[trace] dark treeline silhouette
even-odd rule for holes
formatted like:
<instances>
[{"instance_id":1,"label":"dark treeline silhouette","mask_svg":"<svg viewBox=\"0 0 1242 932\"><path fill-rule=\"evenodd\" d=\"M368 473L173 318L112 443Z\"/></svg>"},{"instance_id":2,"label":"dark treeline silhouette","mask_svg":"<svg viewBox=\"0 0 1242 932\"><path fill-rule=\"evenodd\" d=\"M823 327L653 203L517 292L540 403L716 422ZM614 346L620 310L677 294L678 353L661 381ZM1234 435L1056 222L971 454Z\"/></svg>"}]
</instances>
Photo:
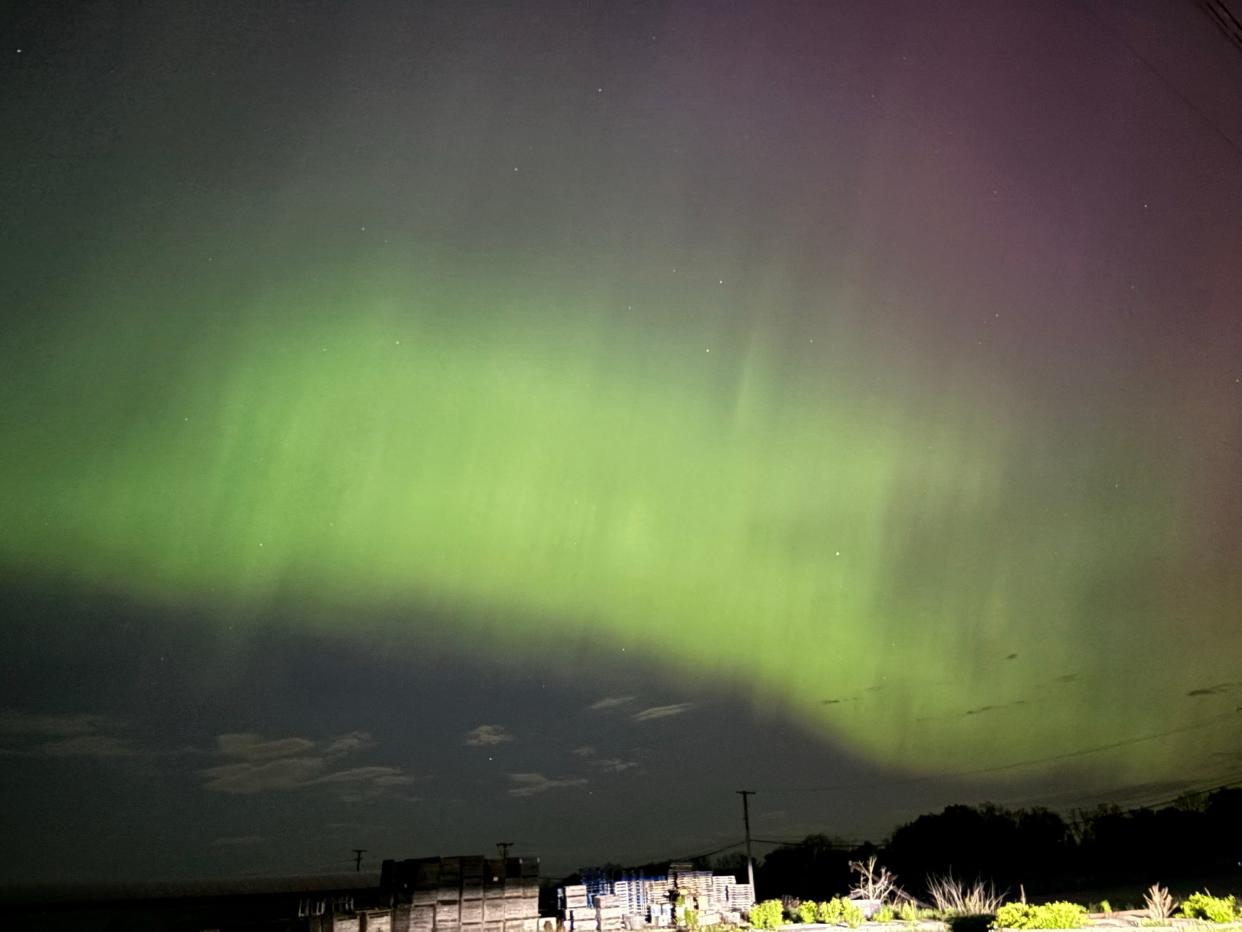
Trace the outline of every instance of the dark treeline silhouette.
<instances>
[{"instance_id":1,"label":"dark treeline silhouette","mask_svg":"<svg viewBox=\"0 0 1242 932\"><path fill-rule=\"evenodd\" d=\"M845 892L852 881L848 864L876 853L882 864L896 873L904 890L923 899L927 877L951 875L959 879L991 881L998 890L1034 894L1124 886L1140 892L1153 882L1169 882L1180 878L1233 876L1242 885L1242 789L1232 788L1185 798L1163 808L1123 810L1111 805L1074 813L1067 819L1051 810L1039 808L1013 810L991 804L976 806L955 805L898 827L885 845L851 847L823 835L811 835L798 844L779 847L769 852L758 866L756 880L762 896L784 895L821 899ZM715 868L745 879L745 856L733 855L712 862Z\"/></svg>"}]
</instances>

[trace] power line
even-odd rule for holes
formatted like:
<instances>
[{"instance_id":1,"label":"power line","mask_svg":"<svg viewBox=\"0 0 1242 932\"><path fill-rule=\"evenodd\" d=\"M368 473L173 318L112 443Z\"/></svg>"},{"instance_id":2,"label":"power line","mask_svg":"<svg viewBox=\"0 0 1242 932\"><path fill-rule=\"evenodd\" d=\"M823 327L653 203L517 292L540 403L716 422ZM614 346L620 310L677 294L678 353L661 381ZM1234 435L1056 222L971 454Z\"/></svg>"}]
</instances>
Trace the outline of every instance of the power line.
<instances>
[{"instance_id":1,"label":"power line","mask_svg":"<svg viewBox=\"0 0 1242 932\"><path fill-rule=\"evenodd\" d=\"M1232 780L1197 789L1188 789L1175 796L1166 798L1159 802L1132 806L1122 811L1130 813L1144 809L1160 809L1176 803L1188 795L1210 794L1215 791L1237 787L1242 787L1242 778ZM698 861L737 848L746 846L746 840L741 840L703 853L682 855L670 858L649 858L646 863L655 863L683 861ZM753 837L749 840L755 844L785 847L803 847L808 845L807 839L791 840L782 840ZM839 839L822 847L837 851L853 851L868 842L846 839ZM1063 819L1067 825L1084 825L1092 819L1091 813L1084 813L1080 815Z\"/></svg>"},{"instance_id":2,"label":"power line","mask_svg":"<svg viewBox=\"0 0 1242 932\"><path fill-rule=\"evenodd\" d=\"M1242 24L1234 15L1224 0L1199 0L1198 4L1209 16L1232 43L1242 50Z\"/></svg>"},{"instance_id":3,"label":"power line","mask_svg":"<svg viewBox=\"0 0 1242 932\"><path fill-rule=\"evenodd\" d=\"M1085 0L1081 0L1080 4L1103 29L1122 45L1153 75L1226 144L1241 158L1242 148L1213 120L1181 90L1162 74L1151 61L1134 47L1119 29L1108 22ZM1209 11L1213 19L1217 18L1216 14ZM1213 6L1224 6L1218 3Z\"/></svg>"},{"instance_id":4,"label":"power line","mask_svg":"<svg viewBox=\"0 0 1242 932\"><path fill-rule=\"evenodd\" d=\"M766 793L818 793L912 784L1007 771L1078 758L1160 739L1210 726L1237 717L1242 707L1232 711L1184 726L1156 733L1122 740L1084 749L999 765L947 773L930 774L882 781L870 781L866 783L846 784L818 787L771 787L762 789Z\"/></svg>"},{"instance_id":5,"label":"power line","mask_svg":"<svg viewBox=\"0 0 1242 932\"><path fill-rule=\"evenodd\" d=\"M800 840L784 840L762 839L752 839L757 843L788 847L800 847L807 846L807 841L805 838ZM831 843L827 845L819 845L831 850L846 851L851 851L861 846L862 842L856 842L842 838L841 843Z\"/></svg>"}]
</instances>

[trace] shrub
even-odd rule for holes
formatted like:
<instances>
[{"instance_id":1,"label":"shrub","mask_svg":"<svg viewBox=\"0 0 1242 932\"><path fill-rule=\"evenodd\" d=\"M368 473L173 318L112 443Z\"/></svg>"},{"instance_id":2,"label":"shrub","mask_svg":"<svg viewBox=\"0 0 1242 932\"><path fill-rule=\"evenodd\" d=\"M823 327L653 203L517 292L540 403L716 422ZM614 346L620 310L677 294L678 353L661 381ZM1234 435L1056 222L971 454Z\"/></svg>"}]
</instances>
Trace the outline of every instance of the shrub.
<instances>
[{"instance_id":1,"label":"shrub","mask_svg":"<svg viewBox=\"0 0 1242 932\"><path fill-rule=\"evenodd\" d=\"M885 923L894 921L896 917L895 911L892 906L885 904L880 907L873 916L874 921Z\"/></svg>"},{"instance_id":2,"label":"shrub","mask_svg":"<svg viewBox=\"0 0 1242 932\"><path fill-rule=\"evenodd\" d=\"M865 921L865 916L862 909L856 904L848 900L841 900L841 919L849 928L855 928Z\"/></svg>"},{"instance_id":3,"label":"shrub","mask_svg":"<svg viewBox=\"0 0 1242 932\"><path fill-rule=\"evenodd\" d=\"M928 877L927 882L928 892L939 915L946 919L956 916L992 916L1003 901L1003 895L996 892L995 888L989 884L985 885L981 879L977 879L973 885L967 886L950 875L943 877Z\"/></svg>"},{"instance_id":4,"label":"shrub","mask_svg":"<svg viewBox=\"0 0 1242 932\"><path fill-rule=\"evenodd\" d=\"M1147 913L1146 920L1152 923L1163 925L1168 924L1171 915L1175 907L1174 901L1167 888L1157 883L1152 885L1145 894L1145 905Z\"/></svg>"},{"instance_id":5,"label":"shrub","mask_svg":"<svg viewBox=\"0 0 1242 932\"><path fill-rule=\"evenodd\" d=\"M1237 898L1233 896L1221 897L1212 896L1209 892L1200 893L1196 892L1187 897L1182 906L1182 912L1185 917L1193 919L1202 919L1212 922L1223 923L1236 921L1242 917Z\"/></svg>"},{"instance_id":6,"label":"shrub","mask_svg":"<svg viewBox=\"0 0 1242 932\"><path fill-rule=\"evenodd\" d=\"M774 929L783 922L784 915L783 906L780 900L772 899L758 903L751 907L749 914L750 922L753 927L759 929Z\"/></svg>"},{"instance_id":7,"label":"shrub","mask_svg":"<svg viewBox=\"0 0 1242 932\"><path fill-rule=\"evenodd\" d=\"M817 911L816 920L822 923L836 924L842 921L842 907L843 901L839 897L819 903L817 907Z\"/></svg>"},{"instance_id":8,"label":"shrub","mask_svg":"<svg viewBox=\"0 0 1242 932\"><path fill-rule=\"evenodd\" d=\"M1084 927L1089 923L1086 909L1082 905L1061 901L1044 904L1010 903L1001 906L997 909L993 928L1026 929L1075 929Z\"/></svg>"},{"instance_id":9,"label":"shrub","mask_svg":"<svg viewBox=\"0 0 1242 932\"><path fill-rule=\"evenodd\" d=\"M900 904L898 916L905 923L912 925L917 923L920 918L920 912L918 906L912 901L907 901Z\"/></svg>"},{"instance_id":10,"label":"shrub","mask_svg":"<svg viewBox=\"0 0 1242 932\"><path fill-rule=\"evenodd\" d=\"M817 916L818 904L812 900L805 900L800 903L797 912L797 917L800 922L805 923L813 923L817 921Z\"/></svg>"},{"instance_id":11,"label":"shrub","mask_svg":"<svg viewBox=\"0 0 1242 932\"><path fill-rule=\"evenodd\" d=\"M849 861L849 868L856 876L855 884L850 888L849 894L851 898L884 902L904 897L904 893L896 882L897 878L886 868L879 865L876 857L872 856L865 861Z\"/></svg>"}]
</instances>

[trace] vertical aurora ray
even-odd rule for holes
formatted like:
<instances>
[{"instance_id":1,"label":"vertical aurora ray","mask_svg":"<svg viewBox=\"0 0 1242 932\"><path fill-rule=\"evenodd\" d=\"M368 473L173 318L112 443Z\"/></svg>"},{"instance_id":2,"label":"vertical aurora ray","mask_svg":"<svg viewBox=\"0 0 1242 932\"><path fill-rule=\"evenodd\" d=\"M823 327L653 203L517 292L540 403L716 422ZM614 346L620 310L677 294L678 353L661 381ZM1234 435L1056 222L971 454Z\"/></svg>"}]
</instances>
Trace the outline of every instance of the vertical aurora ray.
<instances>
[{"instance_id":1,"label":"vertical aurora ray","mask_svg":"<svg viewBox=\"0 0 1242 932\"><path fill-rule=\"evenodd\" d=\"M714 353L685 322L634 320L582 296L516 294L504 305L460 287L428 289L416 275L378 288L359 275L337 294L271 290L215 315L204 307L165 323L154 306L90 307L58 333L29 334L8 353L3 476L9 525L0 552L9 571L44 572L166 603L302 607L309 622L357 628L366 637L368 611L405 603L413 614L437 606L460 621L464 645L485 629L491 640L519 652L529 637L609 640L645 652L680 675L736 684L879 760L915 768L1000 764L1064 747L1069 722L1075 747L1180 726L1205 711L1170 702L1206 680L1227 680L1230 652L1188 646L1179 619L1230 598L1224 579L1185 601L1175 577L1187 554L1184 462L1136 473L1123 465L1150 456L1141 444L1100 446L1085 421L1050 421L1014 394L903 374L903 361L859 328L800 348L757 327L719 329ZM1184 764L1195 737L1163 743L1159 761L1141 747L1120 765L1146 775ZM879 389L856 363L860 345L886 374Z\"/></svg>"}]
</instances>

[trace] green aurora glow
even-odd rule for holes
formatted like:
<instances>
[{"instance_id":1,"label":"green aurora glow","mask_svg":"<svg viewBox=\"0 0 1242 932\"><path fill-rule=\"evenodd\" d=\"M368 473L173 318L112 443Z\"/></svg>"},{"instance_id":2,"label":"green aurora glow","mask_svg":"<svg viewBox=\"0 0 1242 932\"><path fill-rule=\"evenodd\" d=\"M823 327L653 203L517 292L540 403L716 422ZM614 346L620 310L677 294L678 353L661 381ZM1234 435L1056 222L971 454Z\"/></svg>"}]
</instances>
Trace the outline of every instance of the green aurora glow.
<instances>
[{"instance_id":1,"label":"green aurora glow","mask_svg":"<svg viewBox=\"0 0 1242 932\"><path fill-rule=\"evenodd\" d=\"M464 644L545 651L548 639L613 641L695 681L747 690L873 759L920 770L990 767L1175 728L1226 712L1227 697L1185 700L1188 689L1230 678L1242 638L1224 623L1211 650L1187 635L1188 618L1209 629L1239 593L1226 574L1184 582L1197 548L1186 491L1191 463L1102 436L1088 419L1050 418L1037 404L959 373L934 378L858 325L777 341L771 328L618 313L608 297L547 293L498 298L483 289L428 284L416 274L382 283L356 269L334 290L308 286L174 308L124 294L82 300L78 315L25 330L3 350L6 519L0 558L9 571L49 574L163 603L219 606L221 617L276 603L300 607L309 623L351 626L394 604L457 618ZM1121 749L1093 766L1145 778L1174 772L1217 748L1193 730L1165 741Z\"/></svg>"}]
</instances>

